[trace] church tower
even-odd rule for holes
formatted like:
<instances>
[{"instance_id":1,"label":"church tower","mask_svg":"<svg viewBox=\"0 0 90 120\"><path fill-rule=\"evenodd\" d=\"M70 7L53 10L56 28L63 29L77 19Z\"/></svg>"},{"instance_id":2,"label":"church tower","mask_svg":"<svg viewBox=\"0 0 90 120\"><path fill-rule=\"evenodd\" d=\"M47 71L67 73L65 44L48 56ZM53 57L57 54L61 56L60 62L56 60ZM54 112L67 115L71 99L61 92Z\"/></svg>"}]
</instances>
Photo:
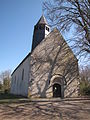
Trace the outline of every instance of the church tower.
<instances>
[{"instance_id":1,"label":"church tower","mask_svg":"<svg viewBox=\"0 0 90 120\"><path fill-rule=\"evenodd\" d=\"M49 27L45 18L43 14L37 23L34 27L33 39L32 44L32 52L36 46L50 33L50 27Z\"/></svg>"}]
</instances>

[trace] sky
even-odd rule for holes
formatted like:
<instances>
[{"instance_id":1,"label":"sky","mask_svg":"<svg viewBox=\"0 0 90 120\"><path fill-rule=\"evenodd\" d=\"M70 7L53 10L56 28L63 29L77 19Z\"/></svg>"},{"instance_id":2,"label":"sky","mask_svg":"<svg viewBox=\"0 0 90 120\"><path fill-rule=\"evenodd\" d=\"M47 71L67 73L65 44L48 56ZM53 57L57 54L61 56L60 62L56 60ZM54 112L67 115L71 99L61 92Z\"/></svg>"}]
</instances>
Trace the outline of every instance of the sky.
<instances>
[{"instance_id":1,"label":"sky","mask_svg":"<svg viewBox=\"0 0 90 120\"><path fill-rule=\"evenodd\" d=\"M15 68L23 59L31 50L32 40L34 26L38 21L42 14L42 1L44 0L0 0L0 72L4 71L9 69L9 70L13 71Z\"/></svg>"}]
</instances>

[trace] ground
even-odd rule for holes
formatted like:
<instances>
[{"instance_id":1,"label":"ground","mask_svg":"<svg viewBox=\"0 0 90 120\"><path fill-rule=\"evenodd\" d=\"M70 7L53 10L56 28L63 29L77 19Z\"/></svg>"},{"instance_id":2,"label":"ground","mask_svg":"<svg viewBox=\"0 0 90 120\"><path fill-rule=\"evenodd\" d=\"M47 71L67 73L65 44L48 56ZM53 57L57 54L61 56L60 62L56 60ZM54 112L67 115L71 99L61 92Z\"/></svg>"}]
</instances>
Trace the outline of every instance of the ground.
<instances>
[{"instance_id":1,"label":"ground","mask_svg":"<svg viewBox=\"0 0 90 120\"><path fill-rule=\"evenodd\" d=\"M38 101L32 101L34 102L26 101L20 102L20 101L17 103L0 103L0 120L90 120L90 100L65 100L61 101L61 99L59 102L59 99L56 103L56 101L40 101L42 102Z\"/></svg>"}]
</instances>

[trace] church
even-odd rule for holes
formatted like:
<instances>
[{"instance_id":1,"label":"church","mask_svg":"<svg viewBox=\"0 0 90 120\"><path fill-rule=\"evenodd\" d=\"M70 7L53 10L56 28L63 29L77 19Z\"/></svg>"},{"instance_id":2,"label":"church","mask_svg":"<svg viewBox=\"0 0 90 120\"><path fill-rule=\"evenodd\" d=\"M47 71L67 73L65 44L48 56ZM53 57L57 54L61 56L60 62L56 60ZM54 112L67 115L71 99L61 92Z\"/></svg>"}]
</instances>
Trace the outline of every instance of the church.
<instances>
[{"instance_id":1,"label":"church","mask_svg":"<svg viewBox=\"0 0 90 120\"><path fill-rule=\"evenodd\" d=\"M53 98L58 97L62 98L71 97L77 97L79 93L79 76L78 61L76 57L71 49L57 28L55 28L51 31L50 32L50 28L44 16L43 14L37 23L34 27L33 38L32 45L32 49L31 51L22 61L16 68L12 73L11 78L12 76L11 85L11 93L16 95L20 95L32 98Z\"/></svg>"}]
</instances>

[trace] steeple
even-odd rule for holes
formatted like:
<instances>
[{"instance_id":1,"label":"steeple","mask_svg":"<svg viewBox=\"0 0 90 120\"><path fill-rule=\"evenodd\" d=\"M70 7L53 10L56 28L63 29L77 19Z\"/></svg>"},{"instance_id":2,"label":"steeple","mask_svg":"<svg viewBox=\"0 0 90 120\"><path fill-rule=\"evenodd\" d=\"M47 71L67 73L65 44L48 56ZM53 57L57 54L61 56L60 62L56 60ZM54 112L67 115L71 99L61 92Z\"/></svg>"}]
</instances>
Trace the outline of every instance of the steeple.
<instances>
[{"instance_id":1,"label":"steeple","mask_svg":"<svg viewBox=\"0 0 90 120\"><path fill-rule=\"evenodd\" d=\"M37 23L34 27L33 37L32 46L32 52L36 46L50 33L50 27L49 27L47 22L44 16L43 14Z\"/></svg>"},{"instance_id":2,"label":"steeple","mask_svg":"<svg viewBox=\"0 0 90 120\"><path fill-rule=\"evenodd\" d=\"M42 24L47 25L47 22L44 16L45 15L42 15L37 24Z\"/></svg>"}]
</instances>

